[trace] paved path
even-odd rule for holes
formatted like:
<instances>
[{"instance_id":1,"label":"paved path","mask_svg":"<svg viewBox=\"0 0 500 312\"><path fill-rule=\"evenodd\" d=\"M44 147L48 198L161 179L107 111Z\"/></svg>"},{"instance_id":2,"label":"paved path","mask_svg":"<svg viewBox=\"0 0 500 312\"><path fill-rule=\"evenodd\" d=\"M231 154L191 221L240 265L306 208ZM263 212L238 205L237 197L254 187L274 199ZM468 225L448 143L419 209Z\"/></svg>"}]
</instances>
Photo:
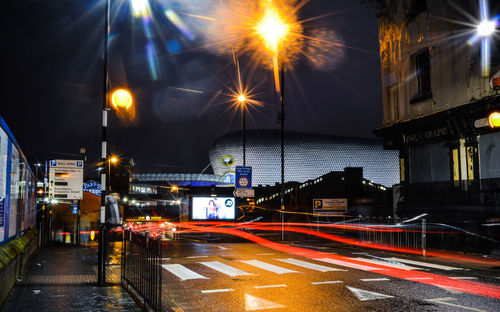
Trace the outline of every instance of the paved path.
<instances>
[{"instance_id":1,"label":"paved path","mask_svg":"<svg viewBox=\"0 0 500 312\"><path fill-rule=\"evenodd\" d=\"M28 311L141 311L130 296L119 284L119 266L111 264L108 270L108 278L109 286L103 287L96 286L96 266L97 262L96 249L90 248L51 247L38 249L27 264L22 280L17 282L7 299L1 312Z\"/></svg>"}]
</instances>

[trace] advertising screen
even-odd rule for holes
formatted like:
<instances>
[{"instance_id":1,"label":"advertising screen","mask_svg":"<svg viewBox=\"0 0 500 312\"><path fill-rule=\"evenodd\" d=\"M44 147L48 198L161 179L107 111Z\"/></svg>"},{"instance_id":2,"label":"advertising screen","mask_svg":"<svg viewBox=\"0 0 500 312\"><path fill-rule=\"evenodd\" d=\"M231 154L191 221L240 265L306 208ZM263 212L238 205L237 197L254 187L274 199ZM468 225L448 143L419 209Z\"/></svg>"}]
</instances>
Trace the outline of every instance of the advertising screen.
<instances>
[{"instance_id":1,"label":"advertising screen","mask_svg":"<svg viewBox=\"0 0 500 312\"><path fill-rule=\"evenodd\" d=\"M192 204L192 220L233 220L235 217L235 201L234 197L193 197Z\"/></svg>"}]
</instances>

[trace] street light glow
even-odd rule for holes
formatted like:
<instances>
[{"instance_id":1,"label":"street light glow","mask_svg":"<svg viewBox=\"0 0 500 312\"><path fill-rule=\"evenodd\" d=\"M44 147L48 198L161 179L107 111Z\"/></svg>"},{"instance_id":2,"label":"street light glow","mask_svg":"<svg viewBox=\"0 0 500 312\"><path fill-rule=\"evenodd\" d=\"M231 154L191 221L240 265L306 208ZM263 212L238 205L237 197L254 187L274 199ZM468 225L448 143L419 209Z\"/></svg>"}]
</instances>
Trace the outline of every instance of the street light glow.
<instances>
[{"instance_id":1,"label":"street light glow","mask_svg":"<svg viewBox=\"0 0 500 312\"><path fill-rule=\"evenodd\" d=\"M494 112L490 114L488 118L488 122L491 128L493 128L500 127L500 112Z\"/></svg>"},{"instance_id":2,"label":"street light glow","mask_svg":"<svg viewBox=\"0 0 500 312\"><path fill-rule=\"evenodd\" d=\"M110 162L115 163L119 160L118 159L116 156L112 156L110 159Z\"/></svg>"},{"instance_id":3,"label":"street light glow","mask_svg":"<svg viewBox=\"0 0 500 312\"><path fill-rule=\"evenodd\" d=\"M267 8L265 13L261 21L257 24L256 29L257 32L264 40L267 49L271 50L273 52L277 52L278 48L278 44L284 39L288 32L290 27L287 23L285 23L278 13L274 8Z\"/></svg>"},{"instance_id":4,"label":"street light glow","mask_svg":"<svg viewBox=\"0 0 500 312\"><path fill-rule=\"evenodd\" d=\"M111 100L113 105L116 107L128 109L132 104L132 97L129 91L128 91L124 89L118 89L112 93Z\"/></svg>"},{"instance_id":5,"label":"street light glow","mask_svg":"<svg viewBox=\"0 0 500 312\"><path fill-rule=\"evenodd\" d=\"M496 22L491 20L483 20L477 27L477 34L482 37L487 37L492 35L495 31L496 26Z\"/></svg>"},{"instance_id":6,"label":"street light glow","mask_svg":"<svg viewBox=\"0 0 500 312\"><path fill-rule=\"evenodd\" d=\"M246 96L244 94L240 94L237 99L239 99L237 100L241 103L244 103L246 100Z\"/></svg>"}]
</instances>

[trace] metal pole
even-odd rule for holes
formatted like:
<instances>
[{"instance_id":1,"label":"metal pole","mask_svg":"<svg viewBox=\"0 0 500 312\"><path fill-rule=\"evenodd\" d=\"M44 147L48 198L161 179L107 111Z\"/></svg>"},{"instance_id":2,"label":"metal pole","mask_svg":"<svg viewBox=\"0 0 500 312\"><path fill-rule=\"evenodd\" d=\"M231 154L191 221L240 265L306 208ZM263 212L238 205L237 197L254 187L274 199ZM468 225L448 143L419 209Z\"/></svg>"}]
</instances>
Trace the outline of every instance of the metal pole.
<instances>
[{"instance_id":1,"label":"metal pole","mask_svg":"<svg viewBox=\"0 0 500 312\"><path fill-rule=\"evenodd\" d=\"M242 117L243 135L243 166L246 166L246 106L244 103L242 106Z\"/></svg>"},{"instance_id":2,"label":"metal pole","mask_svg":"<svg viewBox=\"0 0 500 312\"><path fill-rule=\"evenodd\" d=\"M101 159L103 166L103 170L101 170L101 206L99 224L98 273L98 285L104 286L106 278L105 263L106 252L105 247L105 242L106 224L105 226L106 218L105 214L106 194L106 170L107 148L107 108L109 84L108 65L108 51L109 47L108 43L109 37L109 20L110 0L107 0L105 6L105 21L104 44L103 73L103 109L102 132L102 144Z\"/></svg>"},{"instance_id":3,"label":"metal pole","mask_svg":"<svg viewBox=\"0 0 500 312\"><path fill-rule=\"evenodd\" d=\"M284 179L284 169L285 171L284 162L284 137L285 121L284 98L284 92L285 94L284 85L284 62L281 65L281 84L280 93L281 110L280 114L281 130L281 190L280 195L281 201L280 199L281 207L281 222L282 224L281 239L284 240L284 214L283 212L285 208L285 203L284 194L285 190Z\"/></svg>"},{"instance_id":4,"label":"metal pole","mask_svg":"<svg viewBox=\"0 0 500 312\"><path fill-rule=\"evenodd\" d=\"M421 235L422 235L421 239L422 253L423 256L426 256L426 219L422 219L422 227L421 231L422 231Z\"/></svg>"}]
</instances>

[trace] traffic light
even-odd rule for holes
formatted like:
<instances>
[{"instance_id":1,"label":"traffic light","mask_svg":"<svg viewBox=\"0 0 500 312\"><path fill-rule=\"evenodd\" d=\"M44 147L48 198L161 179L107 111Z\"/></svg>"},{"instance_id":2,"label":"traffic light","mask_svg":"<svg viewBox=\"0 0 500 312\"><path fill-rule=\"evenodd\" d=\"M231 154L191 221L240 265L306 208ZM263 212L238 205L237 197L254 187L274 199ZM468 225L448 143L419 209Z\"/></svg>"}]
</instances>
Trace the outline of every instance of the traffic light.
<instances>
[{"instance_id":1,"label":"traffic light","mask_svg":"<svg viewBox=\"0 0 500 312\"><path fill-rule=\"evenodd\" d=\"M500 112L493 112L489 115L488 119L488 123L491 128L496 128L500 127Z\"/></svg>"}]
</instances>

